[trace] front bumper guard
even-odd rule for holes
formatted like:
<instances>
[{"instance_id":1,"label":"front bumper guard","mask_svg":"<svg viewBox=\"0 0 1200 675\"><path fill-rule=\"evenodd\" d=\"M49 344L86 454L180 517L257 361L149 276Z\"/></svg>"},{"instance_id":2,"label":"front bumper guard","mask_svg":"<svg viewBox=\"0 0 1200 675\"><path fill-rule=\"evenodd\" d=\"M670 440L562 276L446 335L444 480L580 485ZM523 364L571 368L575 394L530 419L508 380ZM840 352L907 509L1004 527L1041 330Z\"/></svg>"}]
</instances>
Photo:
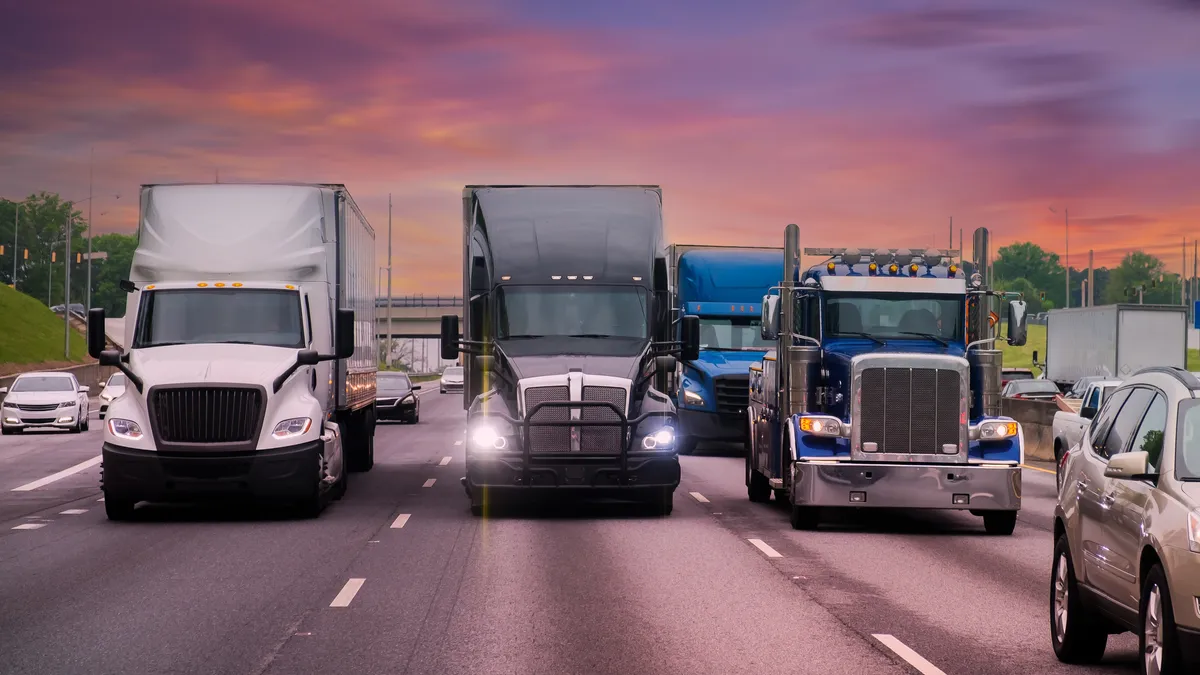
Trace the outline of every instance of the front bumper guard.
<instances>
[{"instance_id":1,"label":"front bumper guard","mask_svg":"<svg viewBox=\"0 0 1200 675\"><path fill-rule=\"evenodd\" d=\"M808 506L905 508L920 509L953 509L979 511L1015 511L1021 508L1021 466L939 465L871 464L860 462L825 462L797 461L792 464L793 504Z\"/></svg>"}]
</instances>

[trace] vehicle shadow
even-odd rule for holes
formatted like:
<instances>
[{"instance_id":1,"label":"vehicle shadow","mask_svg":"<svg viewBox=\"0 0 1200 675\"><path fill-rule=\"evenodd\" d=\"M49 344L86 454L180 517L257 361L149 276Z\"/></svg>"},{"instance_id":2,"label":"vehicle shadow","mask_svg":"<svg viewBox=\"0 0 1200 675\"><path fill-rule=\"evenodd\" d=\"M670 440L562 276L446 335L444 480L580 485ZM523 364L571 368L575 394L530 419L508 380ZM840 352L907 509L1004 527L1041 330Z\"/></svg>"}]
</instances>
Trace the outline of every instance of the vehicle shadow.
<instances>
[{"instance_id":1,"label":"vehicle shadow","mask_svg":"<svg viewBox=\"0 0 1200 675\"><path fill-rule=\"evenodd\" d=\"M482 519L524 520L605 520L662 519L671 517L661 515L656 505L631 500L601 499L563 495L542 497L514 496L485 500ZM681 499L678 489L674 499Z\"/></svg>"},{"instance_id":2,"label":"vehicle shadow","mask_svg":"<svg viewBox=\"0 0 1200 675\"><path fill-rule=\"evenodd\" d=\"M969 511L941 510L924 510L881 508L823 507L818 532L851 532L863 534L911 534L961 537L965 535L987 537L982 517L973 515ZM784 514L789 507L784 503L773 500L770 505Z\"/></svg>"}]
</instances>

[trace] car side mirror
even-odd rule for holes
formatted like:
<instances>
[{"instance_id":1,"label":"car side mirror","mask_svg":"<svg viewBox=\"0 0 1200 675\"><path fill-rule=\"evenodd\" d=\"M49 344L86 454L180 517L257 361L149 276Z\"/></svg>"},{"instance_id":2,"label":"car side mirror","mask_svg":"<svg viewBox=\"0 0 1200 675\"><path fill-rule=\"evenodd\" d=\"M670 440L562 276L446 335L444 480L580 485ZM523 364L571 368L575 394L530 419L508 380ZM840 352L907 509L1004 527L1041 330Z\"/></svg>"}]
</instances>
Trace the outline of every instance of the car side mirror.
<instances>
[{"instance_id":1,"label":"car side mirror","mask_svg":"<svg viewBox=\"0 0 1200 675\"><path fill-rule=\"evenodd\" d=\"M98 359L102 351L104 351L106 344L106 338L104 329L105 319L105 310L102 308L93 308L88 311L87 330L87 347L89 356Z\"/></svg>"},{"instance_id":2,"label":"car side mirror","mask_svg":"<svg viewBox=\"0 0 1200 675\"><path fill-rule=\"evenodd\" d=\"M320 356L317 350L305 349L298 351L296 361L297 364L302 366L311 365L317 365L320 361Z\"/></svg>"},{"instance_id":3,"label":"car side mirror","mask_svg":"<svg viewBox=\"0 0 1200 675\"><path fill-rule=\"evenodd\" d=\"M420 385L413 385L411 388L414 391L419 390L423 387Z\"/></svg>"},{"instance_id":4,"label":"car side mirror","mask_svg":"<svg viewBox=\"0 0 1200 675\"><path fill-rule=\"evenodd\" d=\"M1027 314L1026 303L1022 300L1014 300L1009 302L1007 316L1007 342L1013 346L1022 346L1026 344L1027 336Z\"/></svg>"},{"instance_id":5,"label":"car side mirror","mask_svg":"<svg viewBox=\"0 0 1200 675\"><path fill-rule=\"evenodd\" d=\"M89 393L90 391L90 387L88 386L80 386L78 390L82 393Z\"/></svg>"},{"instance_id":6,"label":"car side mirror","mask_svg":"<svg viewBox=\"0 0 1200 675\"><path fill-rule=\"evenodd\" d=\"M8 391L8 387L0 387L0 394L6 394Z\"/></svg>"},{"instance_id":7,"label":"car side mirror","mask_svg":"<svg viewBox=\"0 0 1200 675\"><path fill-rule=\"evenodd\" d=\"M1108 461L1104 473L1105 477L1132 480L1144 479L1149 476L1149 453L1145 451L1118 453Z\"/></svg>"},{"instance_id":8,"label":"car side mirror","mask_svg":"<svg viewBox=\"0 0 1200 675\"><path fill-rule=\"evenodd\" d=\"M1097 407L1089 406L1082 406L1080 412L1080 416L1089 420L1094 419L1098 411Z\"/></svg>"},{"instance_id":9,"label":"car side mirror","mask_svg":"<svg viewBox=\"0 0 1200 675\"><path fill-rule=\"evenodd\" d=\"M443 360L457 360L460 354L459 339L459 317L456 315L442 315L441 320L440 340L441 356Z\"/></svg>"},{"instance_id":10,"label":"car side mirror","mask_svg":"<svg viewBox=\"0 0 1200 675\"><path fill-rule=\"evenodd\" d=\"M700 348L700 322L699 317L692 315L687 315L682 318L681 323L682 342L681 349L681 360L688 362L698 360Z\"/></svg>"},{"instance_id":11,"label":"car side mirror","mask_svg":"<svg viewBox=\"0 0 1200 675\"><path fill-rule=\"evenodd\" d=\"M337 309L336 314L335 339L335 353L338 359L346 359L352 357L355 351L355 320L354 311L350 309Z\"/></svg>"},{"instance_id":12,"label":"car side mirror","mask_svg":"<svg viewBox=\"0 0 1200 675\"><path fill-rule=\"evenodd\" d=\"M767 295L763 297L761 310L760 323L760 335L763 340L768 341L775 341L778 337L778 330L779 316L778 312L780 295Z\"/></svg>"}]
</instances>

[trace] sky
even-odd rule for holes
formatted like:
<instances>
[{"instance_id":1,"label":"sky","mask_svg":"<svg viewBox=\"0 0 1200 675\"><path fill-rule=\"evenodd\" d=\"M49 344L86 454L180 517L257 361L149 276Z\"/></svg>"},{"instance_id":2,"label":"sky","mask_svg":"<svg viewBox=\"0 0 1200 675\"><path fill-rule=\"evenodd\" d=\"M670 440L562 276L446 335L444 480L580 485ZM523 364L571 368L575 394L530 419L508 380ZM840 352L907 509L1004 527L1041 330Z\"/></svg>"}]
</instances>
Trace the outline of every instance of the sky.
<instances>
[{"instance_id":1,"label":"sky","mask_svg":"<svg viewBox=\"0 0 1200 675\"><path fill-rule=\"evenodd\" d=\"M1200 233L1200 0L1026 0L921 2L894 0L608 0L602 3L553 0L105 0L10 3L0 33L0 197L18 198L44 189L78 201L86 198L94 152L95 231L134 232L139 184L183 180L344 182L376 230L380 265L387 265L388 194L391 198L395 293L461 294L461 186L479 183L648 183L662 185L668 238L675 243L781 246L786 223L800 224L802 246L947 246L961 227L968 247L974 227L990 227L994 245L1030 240L1062 255L1065 248L1063 209L1069 213L1070 263L1083 268L1090 248L1098 265L1114 265L1132 248L1155 253L1178 272L1183 241Z\"/></svg>"}]
</instances>

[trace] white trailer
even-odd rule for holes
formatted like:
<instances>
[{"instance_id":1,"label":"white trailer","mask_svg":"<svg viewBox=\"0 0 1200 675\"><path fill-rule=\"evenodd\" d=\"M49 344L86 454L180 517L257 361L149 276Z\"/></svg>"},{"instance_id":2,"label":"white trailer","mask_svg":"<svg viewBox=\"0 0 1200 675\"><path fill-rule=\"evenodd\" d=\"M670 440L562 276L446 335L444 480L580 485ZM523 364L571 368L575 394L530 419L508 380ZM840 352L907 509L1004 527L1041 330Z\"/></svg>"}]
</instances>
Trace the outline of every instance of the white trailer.
<instances>
[{"instance_id":1,"label":"white trailer","mask_svg":"<svg viewBox=\"0 0 1200 675\"><path fill-rule=\"evenodd\" d=\"M311 516L346 491L346 470L369 470L373 464L375 378L378 350L374 318L373 272L375 268L374 232L343 185L329 184L186 184L142 186L138 245L131 267L124 351L104 351L103 334L89 336L89 349L101 362L121 368L130 380L124 394L110 403L104 431L102 484L109 518L128 518L138 501L163 501L233 493L298 501ZM89 325L103 328L103 310L92 310Z\"/></svg>"},{"instance_id":2,"label":"white trailer","mask_svg":"<svg viewBox=\"0 0 1200 675\"><path fill-rule=\"evenodd\" d=\"M1184 306L1119 304L1049 311L1047 319L1046 377L1063 387L1070 386L1081 377L1093 375L1117 379L1128 378L1142 368L1152 366L1186 367L1187 325L1187 312Z\"/></svg>"}]
</instances>

